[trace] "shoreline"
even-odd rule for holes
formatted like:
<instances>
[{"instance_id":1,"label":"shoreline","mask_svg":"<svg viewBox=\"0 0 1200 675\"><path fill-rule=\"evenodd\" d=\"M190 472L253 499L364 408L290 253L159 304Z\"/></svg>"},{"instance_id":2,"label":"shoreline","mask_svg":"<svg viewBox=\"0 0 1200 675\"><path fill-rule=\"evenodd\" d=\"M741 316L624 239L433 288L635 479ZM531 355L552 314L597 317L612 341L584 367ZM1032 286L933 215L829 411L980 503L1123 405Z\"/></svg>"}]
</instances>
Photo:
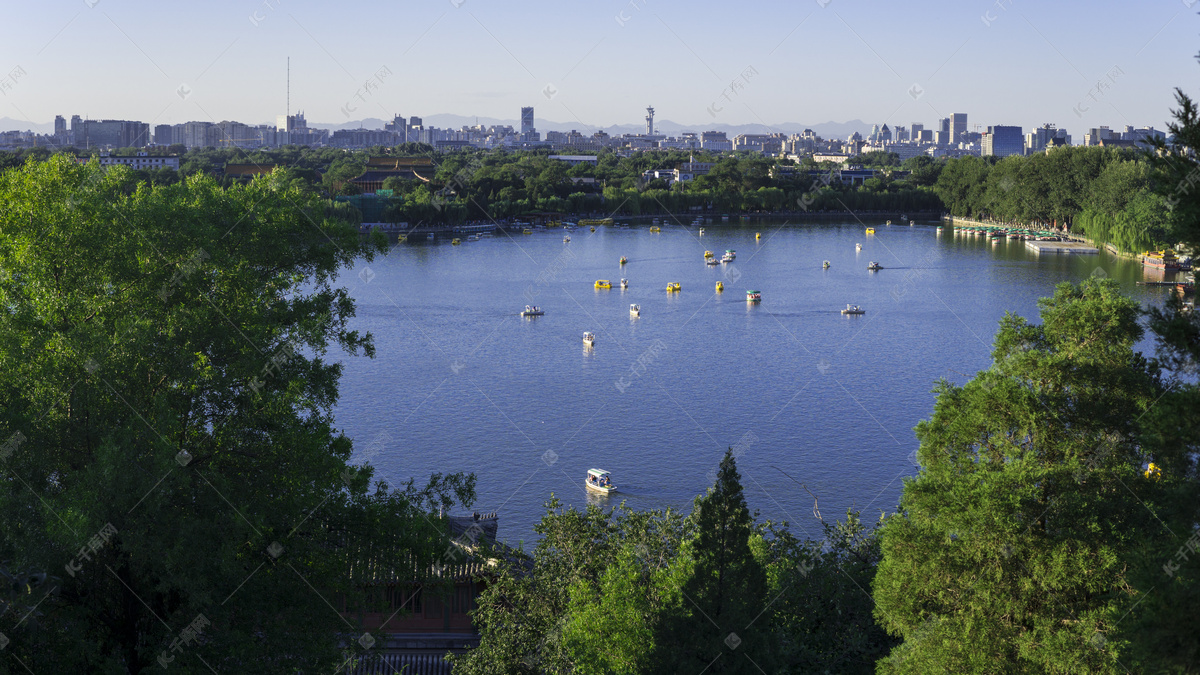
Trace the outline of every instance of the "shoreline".
<instances>
[{"instance_id":1,"label":"shoreline","mask_svg":"<svg viewBox=\"0 0 1200 675\"><path fill-rule=\"evenodd\" d=\"M1099 244L1088 237L1065 231L1062 235L1069 241L1084 243L1095 247L1113 255L1131 260L1140 261L1141 255L1136 253L1130 253L1122 252L1110 243ZM968 218L946 215L942 219L949 222L952 227L957 227L959 222L966 226L1001 227L1019 227L1023 229L1041 229L1030 224L1023 224L1019 225L982 221Z\"/></svg>"}]
</instances>

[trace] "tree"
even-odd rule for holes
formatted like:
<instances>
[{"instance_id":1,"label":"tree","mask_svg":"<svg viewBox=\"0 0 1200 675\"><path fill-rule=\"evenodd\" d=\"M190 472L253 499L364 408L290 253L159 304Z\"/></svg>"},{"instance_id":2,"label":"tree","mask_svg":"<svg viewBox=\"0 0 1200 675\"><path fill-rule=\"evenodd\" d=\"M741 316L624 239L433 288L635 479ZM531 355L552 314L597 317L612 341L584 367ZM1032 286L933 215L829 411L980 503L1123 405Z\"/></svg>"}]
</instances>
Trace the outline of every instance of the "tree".
<instances>
[{"instance_id":1,"label":"tree","mask_svg":"<svg viewBox=\"0 0 1200 675\"><path fill-rule=\"evenodd\" d=\"M285 170L225 189L203 174L172 185L131 185L125 167L82 166L62 155L0 174L0 334L0 462L0 517L6 525L0 555L16 567L60 576L61 586L38 606L44 616L34 635L23 624L6 649L36 672L146 672L166 662L180 672L332 671L345 663L345 650L364 651L360 628L348 618L371 601L351 574L357 550L388 550L419 564L434 560L446 545L436 509L472 500L473 478L435 476L425 488L375 482L370 467L350 467L351 441L336 431L331 412L338 396L339 365L324 360L329 347L372 357L372 338L349 328L355 304L335 283L337 271L371 258L384 245L380 238L362 239L353 225L328 216L327 202L296 188ZM184 630L201 624L205 638L173 652Z\"/></svg>"},{"instance_id":2,"label":"tree","mask_svg":"<svg viewBox=\"0 0 1200 675\"><path fill-rule=\"evenodd\" d=\"M1162 469L1162 480L1172 484L1177 495L1173 518L1186 526L1175 530L1178 538L1147 554L1140 581L1162 585L1148 600L1147 606L1126 628L1149 637L1136 645L1136 654L1143 662L1164 672L1196 673L1200 662L1200 636L1194 627L1200 624L1200 566L1195 555L1187 555L1189 543L1194 547L1196 524L1200 522L1200 470L1194 460L1200 450L1200 390L1195 378L1200 369L1200 313L1186 309L1182 299L1173 294L1162 306L1148 309L1150 329L1157 335L1157 357L1177 376L1171 388L1148 417L1148 426L1154 430L1153 446ZM1169 140L1156 142L1149 159L1154 170L1152 186L1168 208L1168 239L1194 259L1200 250L1200 199L1194 186L1200 176L1200 164L1195 153L1200 147L1200 111L1194 101L1182 91L1177 89Z\"/></svg>"},{"instance_id":3,"label":"tree","mask_svg":"<svg viewBox=\"0 0 1200 675\"><path fill-rule=\"evenodd\" d=\"M534 530L542 537L531 556L511 555L508 567L501 567L485 588L472 615L481 633L480 646L463 655L452 657L456 673L478 674L489 673L600 672L610 669L626 672L648 672L648 655L653 642L644 638L653 635L665 607L677 606L687 559L679 554L693 520L671 510L636 512L623 505L608 511L591 504L586 510L563 509L555 497L546 504L547 512ZM616 643L606 637L619 633L631 639Z\"/></svg>"},{"instance_id":4,"label":"tree","mask_svg":"<svg viewBox=\"0 0 1200 675\"><path fill-rule=\"evenodd\" d=\"M879 539L876 532L865 525L857 513L849 509L844 520L832 524L821 520L824 539L819 542L798 540L788 529L766 524L770 536L762 540L769 551L763 556L769 561L766 566L770 588L770 620L779 642L777 659L786 673L874 673L876 661L897 644L874 620L874 604L869 591L880 557Z\"/></svg>"},{"instance_id":5,"label":"tree","mask_svg":"<svg viewBox=\"0 0 1200 675\"><path fill-rule=\"evenodd\" d=\"M771 670L774 660L771 631L767 621L762 619L768 602L766 576L761 562L754 557L750 542L754 524L745 500L732 449L728 449L719 467L715 483L706 496L696 498L696 535L686 549L693 561L692 572L682 588L684 601L672 615L664 620L656 639L655 672L688 673L704 672L723 673L754 673Z\"/></svg>"},{"instance_id":6,"label":"tree","mask_svg":"<svg viewBox=\"0 0 1200 675\"><path fill-rule=\"evenodd\" d=\"M654 633L662 616L679 610L685 602L680 591L691 569L689 557L679 555L662 566L647 546L628 543L622 547L594 585L580 580L571 587L569 608L562 629L562 640L575 672L582 674L619 673L625 675L648 672L655 648Z\"/></svg>"},{"instance_id":7,"label":"tree","mask_svg":"<svg viewBox=\"0 0 1200 675\"><path fill-rule=\"evenodd\" d=\"M905 482L899 513L888 518L881 530L883 558L874 584L877 619L904 642L880 663L879 672L1119 673L1132 648L1120 622L1151 589L1133 584L1131 569L1153 543L1165 536L1162 520L1171 501L1170 486L1144 475L1149 456L1140 422L1165 390L1155 368L1132 349L1142 336L1137 302L1121 296L1113 280L1087 280L1079 286L1060 284L1053 297L1040 301L1043 323L1036 326L1013 314L1004 317L995 340L992 366L961 387L940 381L933 418L917 425L921 473Z\"/></svg>"}]
</instances>

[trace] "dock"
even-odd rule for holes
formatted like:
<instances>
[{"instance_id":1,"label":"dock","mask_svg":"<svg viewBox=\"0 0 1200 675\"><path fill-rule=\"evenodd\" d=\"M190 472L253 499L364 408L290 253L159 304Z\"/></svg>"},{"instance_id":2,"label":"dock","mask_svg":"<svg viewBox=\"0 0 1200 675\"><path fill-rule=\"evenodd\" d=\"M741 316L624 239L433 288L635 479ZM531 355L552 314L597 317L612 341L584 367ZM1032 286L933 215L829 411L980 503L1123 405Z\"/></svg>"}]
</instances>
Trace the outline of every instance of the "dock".
<instances>
[{"instance_id":1,"label":"dock","mask_svg":"<svg viewBox=\"0 0 1200 675\"><path fill-rule=\"evenodd\" d=\"M1040 241L1032 240L1026 242L1026 247L1031 250L1039 254L1059 253L1076 254L1098 254L1098 248L1089 244L1069 241Z\"/></svg>"}]
</instances>

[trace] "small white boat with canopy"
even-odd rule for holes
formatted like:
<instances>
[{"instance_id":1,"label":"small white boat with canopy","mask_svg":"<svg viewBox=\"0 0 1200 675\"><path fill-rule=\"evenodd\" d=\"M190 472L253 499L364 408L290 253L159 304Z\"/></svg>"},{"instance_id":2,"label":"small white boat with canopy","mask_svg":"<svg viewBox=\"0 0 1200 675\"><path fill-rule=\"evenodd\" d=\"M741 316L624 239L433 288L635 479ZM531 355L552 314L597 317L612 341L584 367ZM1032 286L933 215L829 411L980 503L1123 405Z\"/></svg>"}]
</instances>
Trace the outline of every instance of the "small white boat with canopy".
<instances>
[{"instance_id":1,"label":"small white boat with canopy","mask_svg":"<svg viewBox=\"0 0 1200 675\"><path fill-rule=\"evenodd\" d=\"M609 472L602 469L593 468L588 470L585 482L586 488L593 491L606 494L616 491L616 487L611 481Z\"/></svg>"}]
</instances>

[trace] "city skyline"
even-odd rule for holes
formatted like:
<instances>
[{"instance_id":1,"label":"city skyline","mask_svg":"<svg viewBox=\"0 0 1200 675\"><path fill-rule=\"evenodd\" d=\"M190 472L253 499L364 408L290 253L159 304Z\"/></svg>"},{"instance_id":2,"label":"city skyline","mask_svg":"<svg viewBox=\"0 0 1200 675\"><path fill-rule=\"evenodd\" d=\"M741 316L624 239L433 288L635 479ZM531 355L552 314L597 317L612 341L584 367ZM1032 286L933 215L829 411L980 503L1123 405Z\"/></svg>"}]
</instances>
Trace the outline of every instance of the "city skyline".
<instances>
[{"instance_id":1,"label":"city skyline","mask_svg":"<svg viewBox=\"0 0 1200 675\"><path fill-rule=\"evenodd\" d=\"M742 25L722 21L717 5L631 2L562 9L542 1L523 5L520 12L476 4L474 0L442 0L400 10L374 2L336 13L307 2L222 3L203 13L98 0L77 0L13 10L23 30L8 41L0 68L0 116L44 126L56 116L143 120L150 125L229 120L263 124L283 114L287 99L286 60L291 56L291 112L303 110L312 124L337 125L363 118L449 114L511 120L522 106L534 106L539 116L585 131L640 123L645 106L657 104L659 119L698 130L723 126L806 124L863 120L865 124L926 125L965 110L973 132L996 124L1034 128L1049 121L1066 128L1165 126L1176 85L1188 89L1196 74L1196 18L1184 2L1141 7L1129 21L1117 21L1130 11L1112 1L1031 10L1008 1L965 7L931 0L867 9L837 0L821 0L790 5L769 1L744 10Z\"/></svg>"}]
</instances>

